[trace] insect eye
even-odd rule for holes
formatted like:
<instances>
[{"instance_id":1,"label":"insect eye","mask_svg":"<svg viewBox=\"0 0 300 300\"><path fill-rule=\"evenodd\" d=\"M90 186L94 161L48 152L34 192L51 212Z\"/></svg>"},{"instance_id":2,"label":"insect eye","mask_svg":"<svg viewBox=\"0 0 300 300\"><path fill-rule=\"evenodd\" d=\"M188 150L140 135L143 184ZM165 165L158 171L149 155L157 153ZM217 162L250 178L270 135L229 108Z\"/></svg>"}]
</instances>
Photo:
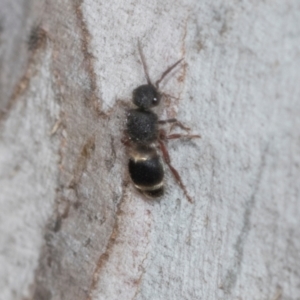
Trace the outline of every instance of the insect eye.
<instances>
[{"instance_id":1,"label":"insect eye","mask_svg":"<svg viewBox=\"0 0 300 300\"><path fill-rule=\"evenodd\" d=\"M152 104L153 106L157 106L159 104L160 100L160 96L159 95L155 95L152 99Z\"/></svg>"}]
</instances>

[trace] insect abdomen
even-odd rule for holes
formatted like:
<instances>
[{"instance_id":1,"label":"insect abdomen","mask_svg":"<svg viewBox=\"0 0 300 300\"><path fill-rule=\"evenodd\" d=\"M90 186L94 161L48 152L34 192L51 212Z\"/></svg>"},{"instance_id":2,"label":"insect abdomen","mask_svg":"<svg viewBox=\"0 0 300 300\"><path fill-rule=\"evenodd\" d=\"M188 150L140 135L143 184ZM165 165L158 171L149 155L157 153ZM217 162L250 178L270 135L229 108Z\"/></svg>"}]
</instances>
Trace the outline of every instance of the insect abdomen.
<instances>
[{"instance_id":1,"label":"insect abdomen","mask_svg":"<svg viewBox=\"0 0 300 300\"><path fill-rule=\"evenodd\" d=\"M161 159L153 148L147 147L149 148L138 149L138 152L133 152L129 160L129 172L132 180L137 189L138 189L146 195L153 198L162 196L164 191L163 183L164 173L163 164L162 166Z\"/></svg>"}]
</instances>

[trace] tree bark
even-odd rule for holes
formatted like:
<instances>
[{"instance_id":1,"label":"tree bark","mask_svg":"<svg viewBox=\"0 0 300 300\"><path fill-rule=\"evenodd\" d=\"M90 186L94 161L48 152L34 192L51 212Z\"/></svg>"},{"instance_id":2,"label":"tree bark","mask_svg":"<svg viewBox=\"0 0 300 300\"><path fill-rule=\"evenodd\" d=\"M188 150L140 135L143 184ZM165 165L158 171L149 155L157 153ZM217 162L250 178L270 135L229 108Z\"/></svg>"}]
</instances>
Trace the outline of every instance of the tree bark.
<instances>
[{"instance_id":1,"label":"tree bark","mask_svg":"<svg viewBox=\"0 0 300 300\"><path fill-rule=\"evenodd\" d=\"M300 188L300 6L297 0L244 2L224 1L169 0L158 2L146 1L44 0L1 0L0 23L0 191L0 299L18 299L90 299L300 299ZM200 134L202 139L168 141L168 147L173 165L178 171L193 201L189 202L167 167L165 177L166 195L158 201L146 199L134 189L128 175L126 150L122 142L126 111L131 104L131 91L146 81L137 48L138 39L142 45L151 79L156 81L165 69L180 58L184 58L184 63L162 82L161 89L167 96L156 111L160 119L177 118L191 129L191 133ZM176 126L173 132L182 132Z\"/></svg>"}]
</instances>

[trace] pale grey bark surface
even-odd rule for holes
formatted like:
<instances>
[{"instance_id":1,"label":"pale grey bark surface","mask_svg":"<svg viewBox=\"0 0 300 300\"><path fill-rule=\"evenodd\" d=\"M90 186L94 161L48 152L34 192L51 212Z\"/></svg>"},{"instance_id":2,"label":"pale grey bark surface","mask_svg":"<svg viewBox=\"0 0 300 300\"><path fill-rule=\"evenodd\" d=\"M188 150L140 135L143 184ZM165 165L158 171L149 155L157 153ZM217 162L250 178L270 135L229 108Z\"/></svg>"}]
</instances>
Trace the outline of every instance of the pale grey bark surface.
<instances>
[{"instance_id":1,"label":"pale grey bark surface","mask_svg":"<svg viewBox=\"0 0 300 300\"><path fill-rule=\"evenodd\" d=\"M0 296L0 300L21 299L228 299L300 299L300 54L300 5L298 0L278 1L173 1L80 1L0 0L0 7ZM173 165L178 169L195 203L190 204L166 167L166 194L161 201L148 201L136 191L128 179L126 151L122 143L126 107L130 104L131 90L146 81L137 51L138 38L143 46L151 77L154 81L171 64L183 56L186 63L164 82L161 90L175 97L166 99L157 112L162 119L177 117L203 137L197 141L170 141L168 145Z\"/></svg>"}]
</instances>

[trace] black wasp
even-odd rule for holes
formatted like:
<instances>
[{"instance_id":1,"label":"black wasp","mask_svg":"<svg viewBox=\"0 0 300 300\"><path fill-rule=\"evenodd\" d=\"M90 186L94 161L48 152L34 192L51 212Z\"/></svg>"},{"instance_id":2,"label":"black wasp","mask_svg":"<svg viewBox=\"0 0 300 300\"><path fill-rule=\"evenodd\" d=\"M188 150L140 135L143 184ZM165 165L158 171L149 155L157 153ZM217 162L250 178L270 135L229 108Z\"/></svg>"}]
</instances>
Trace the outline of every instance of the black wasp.
<instances>
[{"instance_id":1,"label":"black wasp","mask_svg":"<svg viewBox=\"0 0 300 300\"><path fill-rule=\"evenodd\" d=\"M138 107L127 112L126 136L123 141L128 147L129 151L129 164L128 164L130 176L136 188L148 197L154 198L162 196L164 192L164 185L163 181L164 175L164 168L160 157L156 149L159 148L165 162L169 167L177 182L184 192L189 201L193 202L187 191L177 171L171 164L169 155L165 143L166 140L184 137L190 138L201 137L198 135L186 135L176 134L166 135L165 130L159 129L159 125L169 123L173 123L181 127L186 130L189 130L175 119L162 120L158 120L158 116L151 109L159 104L164 94L159 91L159 85L166 75L172 71L183 59L179 60L162 73L161 77L153 84L150 79L147 66L144 55L142 51L140 43L138 43L138 48L146 77L147 83L136 88L133 92L133 103Z\"/></svg>"}]
</instances>

